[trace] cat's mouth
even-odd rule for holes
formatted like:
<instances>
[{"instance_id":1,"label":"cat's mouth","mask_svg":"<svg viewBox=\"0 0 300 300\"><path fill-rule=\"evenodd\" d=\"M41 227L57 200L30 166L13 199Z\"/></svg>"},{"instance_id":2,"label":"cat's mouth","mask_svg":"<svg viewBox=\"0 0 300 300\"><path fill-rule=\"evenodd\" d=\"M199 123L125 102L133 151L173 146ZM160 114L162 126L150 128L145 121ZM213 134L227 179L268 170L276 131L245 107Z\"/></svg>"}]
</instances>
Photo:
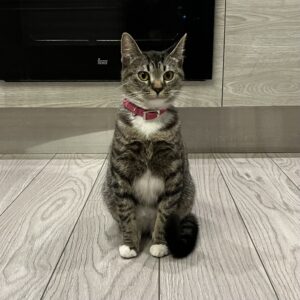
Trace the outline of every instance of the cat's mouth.
<instances>
[{"instance_id":1,"label":"cat's mouth","mask_svg":"<svg viewBox=\"0 0 300 300\"><path fill-rule=\"evenodd\" d=\"M169 96L165 94L160 94L162 95L158 94L160 95L149 94L148 96L147 94L147 98L150 100L167 100Z\"/></svg>"},{"instance_id":2,"label":"cat's mouth","mask_svg":"<svg viewBox=\"0 0 300 300\"><path fill-rule=\"evenodd\" d=\"M162 99L154 99L150 100L143 103L147 106L148 109L157 109L164 108L165 106L166 101Z\"/></svg>"},{"instance_id":3,"label":"cat's mouth","mask_svg":"<svg viewBox=\"0 0 300 300\"><path fill-rule=\"evenodd\" d=\"M167 100L167 97L163 96L155 96L147 98L151 101L160 100Z\"/></svg>"},{"instance_id":4,"label":"cat's mouth","mask_svg":"<svg viewBox=\"0 0 300 300\"><path fill-rule=\"evenodd\" d=\"M153 94L150 92L145 92L142 94L136 94L128 95L128 97L132 99L136 99L138 101L137 104L138 105L147 109L160 109L167 108L173 101L173 93L167 93Z\"/></svg>"},{"instance_id":5,"label":"cat's mouth","mask_svg":"<svg viewBox=\"0 0 300 300\"><path fill-rule=\"evenodd\" d=\"M163 96L157 96L149 98L148 97L144 99L144 103L147 107L149 109L160 109L167 108L170 104L169 97Z\"/></svg>"}]
</instances>

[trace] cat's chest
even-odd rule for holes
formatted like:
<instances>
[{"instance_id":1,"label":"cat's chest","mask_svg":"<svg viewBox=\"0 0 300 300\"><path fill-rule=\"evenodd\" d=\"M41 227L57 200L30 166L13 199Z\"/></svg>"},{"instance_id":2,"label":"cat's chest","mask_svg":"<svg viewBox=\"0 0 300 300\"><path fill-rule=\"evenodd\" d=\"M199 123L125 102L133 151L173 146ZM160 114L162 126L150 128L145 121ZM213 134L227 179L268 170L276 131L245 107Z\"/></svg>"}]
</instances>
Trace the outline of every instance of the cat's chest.
<instances>
[{"instance_id":1,"label":"cat's chest","mask_svg":"<svg viewBox=\"0 0 300 300\"><path fill-rule=\"evenodd\" d=\"M137 198L143 203L147 205L151 205L156 203L158 196L164 191L165 185L164 181L162 178L155 175L148 169L139 177L135 178L134 182L133 183L133 189Z\"/></svg>"},{"instance_id":2,"label":"cat's chest","mask_svg":"<svg viewBox=\"0 0 300 300\"><path fill-rule=\"evenodd\" d=\"M138 130L140 133L146 137L148 137L152 134L153 134L159 130L164 126L164 123L165 119L159 118L152 120L144 120L143 117L139 116L134 116L131 122L134 128Z\"/></svg>"},{"instance_id":3,"label":"cat's chest","mask_svg":"<svg viewBox=\"0 0 300 300\"><path fill-rule=\"evenodd\" d=\"M177 145L173 143L159 140L151 141L153 140L135 140L127 145L127 149L132 155L131 166L134 167L136 163L143 162L144 165L153 170L157 171L162 167L170 162L169 156L173 154L177 149Z\"/></svg>"}]
</instances>

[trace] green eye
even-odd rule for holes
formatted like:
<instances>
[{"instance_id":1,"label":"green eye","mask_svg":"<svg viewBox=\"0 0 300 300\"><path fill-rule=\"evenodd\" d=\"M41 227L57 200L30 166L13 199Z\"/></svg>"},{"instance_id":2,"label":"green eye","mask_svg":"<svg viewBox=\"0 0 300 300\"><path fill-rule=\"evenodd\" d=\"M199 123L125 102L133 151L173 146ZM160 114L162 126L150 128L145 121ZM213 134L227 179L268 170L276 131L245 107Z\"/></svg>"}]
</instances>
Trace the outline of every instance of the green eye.
<instances>
[{"instance_id":1,"label":"green eye","mask_svg":"<svg viewBox=\"0 0 300 300\"><path fill-rule=\"evenodd\" d=\"M140 71L142 72L138 72L138 76L140 80L145 81L149 80L149 73L148 73L144 71Z\"/></svg>"},{"instance_id":2,"label":"green eye","mask_svg":"<svg viewBox=\"0 0 300 300\"><path fill-rule=\"evenodd\" d=\"M165 81L169 81L173 79L174 75L174 72L172 71L168 71L164 73L163 77Z\"/></svg>"}]
</instances>

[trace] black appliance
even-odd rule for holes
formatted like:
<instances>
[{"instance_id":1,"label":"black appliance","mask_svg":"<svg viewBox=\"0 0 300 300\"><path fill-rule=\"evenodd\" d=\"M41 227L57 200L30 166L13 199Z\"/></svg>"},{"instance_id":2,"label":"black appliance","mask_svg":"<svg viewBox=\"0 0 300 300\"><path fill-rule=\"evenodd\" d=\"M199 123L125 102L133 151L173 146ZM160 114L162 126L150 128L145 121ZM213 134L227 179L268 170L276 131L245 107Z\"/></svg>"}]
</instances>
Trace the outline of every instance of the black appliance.
<instances>
[{"instance_id":1,"label":"black appliance","mask_svg":"<svg viewBox=\"0 0 300 300\"><path fill-rule=\"evenodd\" d=\"M162 50L176 43L184 33L188 33L186 48L186 58L184 66L187 80L203 80L212 78L212 61L214 17L214 0L45 0L0 0L0 80L12 81L71 80L119 80L121 67L120 56L120 39L122 32L127 31L136 39L142 50Z\"/></svg>"}]
</instances>

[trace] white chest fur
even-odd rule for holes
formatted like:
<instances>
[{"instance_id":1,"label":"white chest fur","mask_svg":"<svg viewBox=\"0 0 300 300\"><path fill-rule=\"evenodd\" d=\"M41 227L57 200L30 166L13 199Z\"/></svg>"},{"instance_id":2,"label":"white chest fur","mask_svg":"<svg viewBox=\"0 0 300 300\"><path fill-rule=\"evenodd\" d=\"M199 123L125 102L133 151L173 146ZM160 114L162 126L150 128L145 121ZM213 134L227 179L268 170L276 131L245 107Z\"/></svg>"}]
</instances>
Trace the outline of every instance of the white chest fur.
<instances>
[{"instance_id":1,"label":"white chest fur","mask_svg":"<svg viewBox=\"0 0 300 300\"><path fill-rule=\"evenodd\" d=\"M171 117L171 116L168 112L164 112L162 115L155 119L151 120L144 120L144 118L140 116L133 116L132 119L132 123L135 128L142 133L147 137L160 129L166 124L168 123Z\"/></svg>"},{"instance_id":2,"label":"white chest fur","mask_svg":"<svg viewBox=\"0 0 300 300\"><path fill-rule=\"evenodd\" d=\"M148 137L151 134L162 128L163 124L163 123L159 118L151 120L144 120L143 117L139 116L135 116L133 120L132 121L133 126Z\"/></svg>"},{"instance_id":3,"label":"white chest fur","mask_svg":"<svg viewBox=\"0 0 300 300\"><path fill-rule=\"evenodd\" d=\"M154 176L153 175L149 169L139 178L136 178L133 183L133 188L135 192L137 198L142 202L147 205L149 205L153 204L157 201L157 197L163 192L165 187L164 182L160 177Z\"/></svg>"}]
</instances>

